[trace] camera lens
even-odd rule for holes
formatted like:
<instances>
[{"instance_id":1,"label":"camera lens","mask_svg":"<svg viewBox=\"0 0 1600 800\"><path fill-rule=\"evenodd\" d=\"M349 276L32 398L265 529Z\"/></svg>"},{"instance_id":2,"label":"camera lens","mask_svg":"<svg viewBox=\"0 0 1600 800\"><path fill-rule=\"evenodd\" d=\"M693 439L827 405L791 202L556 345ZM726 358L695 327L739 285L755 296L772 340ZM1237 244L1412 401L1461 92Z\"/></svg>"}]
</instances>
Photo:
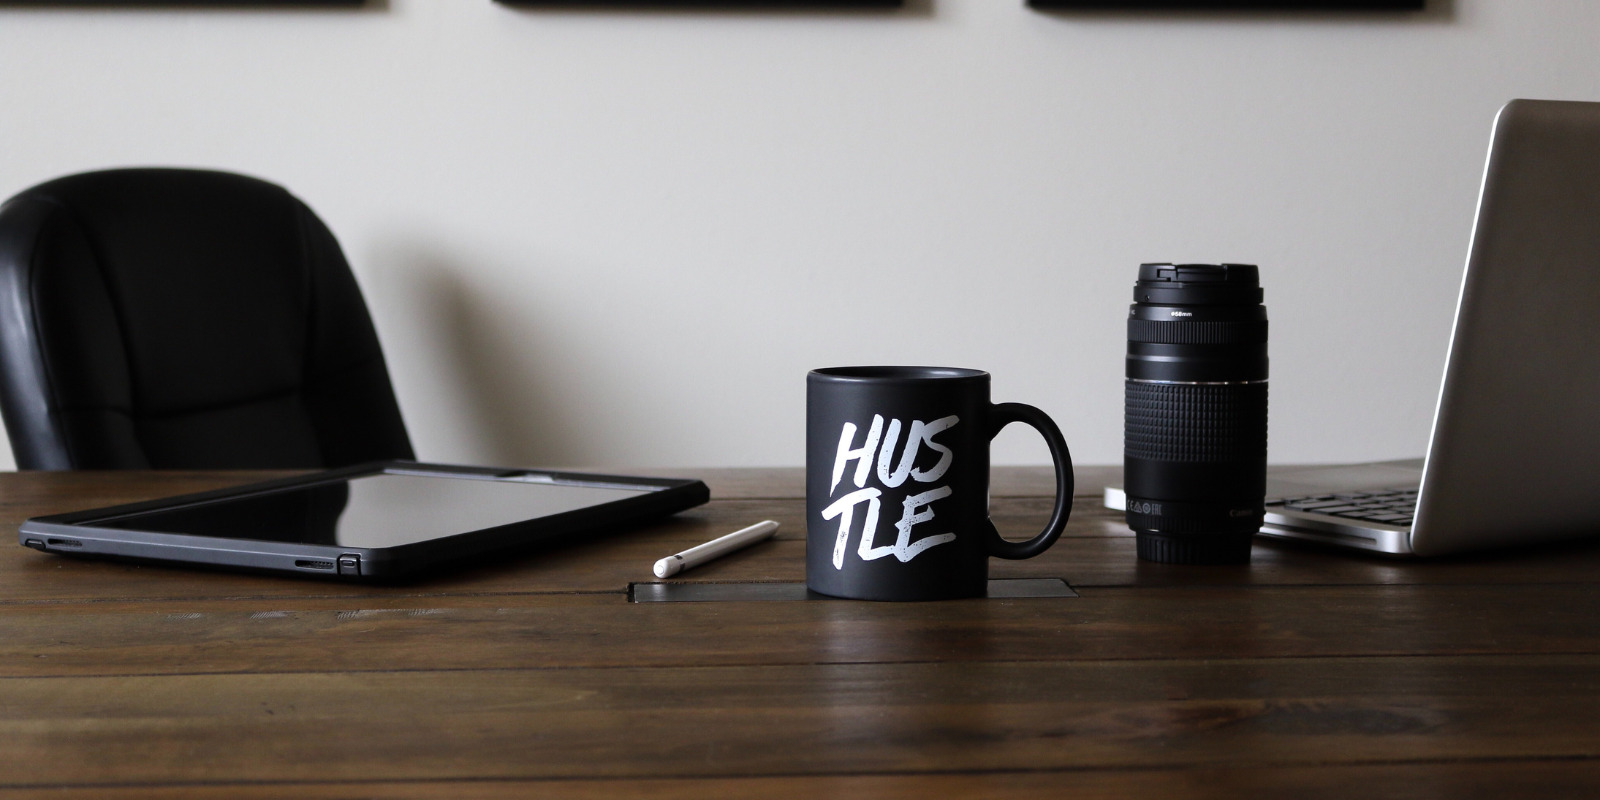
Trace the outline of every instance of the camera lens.
<instances>
[{"instance_id":1,"label":"camera lens","mask_svg":"<svg viewBox=\"0 0 1600 800\"><path fill-rule=\"evenodd\" d=\"M1124 473L1128 524L1136 533L1139 559L1166 563L1216 564L1249 562L1252 538L1263 522L1267 443L1267 317L1255 264L1141 264L1129 317L1126 367Z\"/></svg>"}]
</instances>

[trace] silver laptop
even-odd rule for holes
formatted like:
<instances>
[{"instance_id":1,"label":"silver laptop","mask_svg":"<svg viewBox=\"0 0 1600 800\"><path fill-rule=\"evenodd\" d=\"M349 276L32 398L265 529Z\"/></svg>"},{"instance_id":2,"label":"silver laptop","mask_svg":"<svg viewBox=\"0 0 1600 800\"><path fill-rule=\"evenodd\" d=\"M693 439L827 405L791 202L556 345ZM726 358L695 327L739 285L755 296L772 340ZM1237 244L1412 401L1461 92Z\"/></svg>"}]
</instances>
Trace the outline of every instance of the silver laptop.
<instances>
[{"instance_id":1,"label":"silver laptop","mask_svg":"<svg viewBox=\"0 0 1600 800\"><path fill-rule=\"evenodd\" d=\"M1515 100L1502 108L1495 123L1427 457L1419 460L1307 468L1272 472L1263 535L1400 555L1430 556L1600 534L1600 103ZM1121 489L1107 489L1106 506L1123 506Z\"/></svg>"}]
</instances>

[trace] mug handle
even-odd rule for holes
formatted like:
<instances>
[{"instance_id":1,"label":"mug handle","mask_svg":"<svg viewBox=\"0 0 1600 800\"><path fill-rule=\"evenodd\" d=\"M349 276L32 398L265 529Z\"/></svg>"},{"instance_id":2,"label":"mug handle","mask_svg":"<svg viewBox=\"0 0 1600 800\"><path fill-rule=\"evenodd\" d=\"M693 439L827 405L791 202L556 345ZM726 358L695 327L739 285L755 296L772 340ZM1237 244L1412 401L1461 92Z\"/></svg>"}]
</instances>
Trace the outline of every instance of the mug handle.
<instances>
[{"instance_id":1,"label":"mug handle","mask_svg":"<svg viewBox=\"0 0 1600 800\"><path fill-rule=\"evenodd\" d=\"M1051 518L1044 531L1028 541L1014 542L1002 538L991 522L987 525L989 533L988 549L989 555L1013 560L1030 558L1044 552L1059 538L1066 526L1070 515L1074 488L1074 478L1070 453L1062 434L1054 421L1040 409L1030 405L1018 403L1001 403L990 406L989 423L989 437L991 442L1004 427L1014 422L1023 422L1035 428L1045 439L1050 451L1054 465L1056 482L1056 501Z\"/></svg>"}]
</instances>

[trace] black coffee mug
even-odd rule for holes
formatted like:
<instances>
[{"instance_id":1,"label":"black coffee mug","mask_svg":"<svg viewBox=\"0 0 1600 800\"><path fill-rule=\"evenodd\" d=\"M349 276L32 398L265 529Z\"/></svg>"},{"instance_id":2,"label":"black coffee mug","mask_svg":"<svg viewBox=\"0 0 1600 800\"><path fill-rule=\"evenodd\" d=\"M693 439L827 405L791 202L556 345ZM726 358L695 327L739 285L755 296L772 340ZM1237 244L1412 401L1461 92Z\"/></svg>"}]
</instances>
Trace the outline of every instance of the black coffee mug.
<instances>
[{"instance_id":1,"label":"black coffee mug","mask_svg":"<svg viewBox=\"0 0 1600 800\"><path fill-rule=\"evenodd\" d=\"M831 596L875 600L925 600L978 597L986 594L988 558L1025 559L1042 553L1060 537L1070 514L1073 484L1070 454L1059 428L1044 412L1027 404L990 402L990 374L979 370L933 367L879 366L813 370L807 378L807 586L812 591ZM1029 423L1045 437L1055 464L1057 498L1047 529L1029 541L1014 542L1001 538L988 516L989 442L1011 422Z\"/></svg>"}]
</instances>

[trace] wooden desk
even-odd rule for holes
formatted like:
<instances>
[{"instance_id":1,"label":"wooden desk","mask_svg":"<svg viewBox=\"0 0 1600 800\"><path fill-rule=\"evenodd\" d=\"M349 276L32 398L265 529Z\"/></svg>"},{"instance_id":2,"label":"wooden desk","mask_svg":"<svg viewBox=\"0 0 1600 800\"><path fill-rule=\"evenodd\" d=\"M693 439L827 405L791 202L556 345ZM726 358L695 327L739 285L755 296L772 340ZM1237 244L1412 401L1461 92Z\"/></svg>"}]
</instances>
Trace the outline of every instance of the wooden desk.
<instances>
[{"instance_id":1,"label":"wooden desk","mask_svg":"<svg viewBox=\"0 0 1600 800\"><path fill-rule=\"evenodd\" d=\"M766 517L784 523L778 540L684 575L690 581L803 581L803 506L800 470L705 471L716 501L644 531L406 587L375 587L71 560L8 544L0 549L0 786L8 797L58 797L107 789L126 797L755 796L770 798L909 797L1416 797L1595 796L1600 774L1600 543L1427 563L1406 563L1260 544L1249 567L1170 567L1136 562L1131 534L1092 497L1079 498L1068 535L1043 558L993 564L993 577L1066 577L1082 596L1074 599L982 600L906 605L839 601L629 604L625 590L659 557ZM0 474L0 510L8 532L27 516L227 485L262 474ZM1049 508L1043 470L1001 470L993 510L1003 533L1032 534ZM1091 492L1107 470L1080 470L1080 486Z\"/></svg>"}]
</instances>

